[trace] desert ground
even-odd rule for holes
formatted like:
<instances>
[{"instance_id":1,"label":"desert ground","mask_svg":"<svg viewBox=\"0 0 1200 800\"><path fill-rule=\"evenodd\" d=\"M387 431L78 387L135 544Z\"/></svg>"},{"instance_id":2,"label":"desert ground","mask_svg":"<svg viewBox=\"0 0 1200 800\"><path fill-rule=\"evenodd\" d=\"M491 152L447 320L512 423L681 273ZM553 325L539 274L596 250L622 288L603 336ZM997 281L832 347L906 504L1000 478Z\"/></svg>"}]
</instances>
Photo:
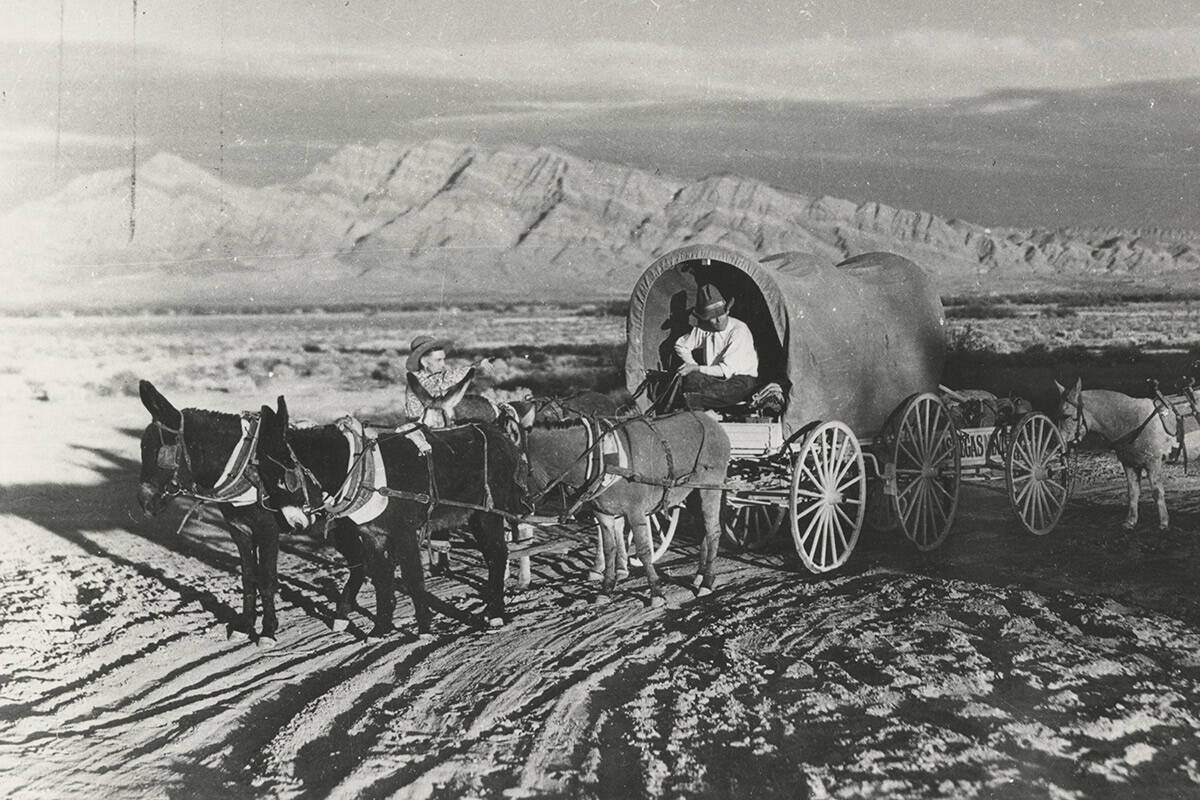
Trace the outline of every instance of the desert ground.
<instances>
[{"instance_id":1,"label":"desert ground","mask_svg":"<svg viewBox=\"0 0 1200 800\"><path fill-rule=\"evenodd\" d=\"M347 571L339 556L315 537L287 536L280 557L280 638L273 648L226 632L241 598L236 548L210 512L202 511L180 531L181 506L147 522L136 505L139 434L150 418L136 397L136 379L150 378L176 405L237 412L286 395L295 416L323 422L349 411L375 421L394 417L402 404L402 357L416 332L452 331L465 354L499 354L483 386L500 400L569 385L612 387L624 335L623 318L561 310L510 309L503 312L0 318L0 790L12 797L554 797L1184 798L1200 796L1200 500L1194 468L1170 467L1171 530L1160 534L1147 501L1137 531L1121 532L1125 486L1113 458L1096 452L1081 455L1073 498L1057 531L1040 538L1022 533L995 481L965 489L954 531L941 549L922 555L896 534L865 532L847 568L823 577L806 574L784 539L758 552L722 551L717 592L698 600L684 584L697 544L687 518L664 564L674 608L650 609L637 571L614 604L594 605L587 526L543 531L564 548L533 559L533 586L511 596L509 625L486 632L478 590L484 571L477 552L456 539L452 574L429 579L438 610L433 641L417 640L406 598L400 597L394 638L367 641L375 603L368 584L348 632L331 631L334 596ZM1103 369L1154 372L1153 350L1189 355L1200 312L1183 303L1081 310L1073 317L1022 306L1017 316L951 319L958 376L991 354L1017 353L1048 341L1087 349L1121 344L1147 358ZM1033 368L1008 362L1004 380L1037 388L1052 372L1041 355Z\"/></svg>"}]
</instances>

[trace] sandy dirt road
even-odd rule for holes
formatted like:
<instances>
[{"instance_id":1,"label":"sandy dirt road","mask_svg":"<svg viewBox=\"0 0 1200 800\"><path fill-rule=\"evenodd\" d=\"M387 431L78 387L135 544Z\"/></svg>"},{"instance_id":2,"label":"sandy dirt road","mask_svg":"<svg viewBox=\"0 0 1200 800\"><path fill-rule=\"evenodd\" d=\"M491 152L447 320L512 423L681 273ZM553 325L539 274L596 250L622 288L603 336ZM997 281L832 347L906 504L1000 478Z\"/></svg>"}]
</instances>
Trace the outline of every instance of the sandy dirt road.
<instances>
[{"instance_id":1,"label":"sandy dirt road","mask_svg":"<svg viewBox=\"0 0 1200 800\"><path fill-rule=\"evenodd\" d=\"M346 572L337 554L309 538L289 538L280 557L280 642L272 649L225 635L239 598L236 551L228 536L203 515L178 536L179 508L147 524L135 512L137 434L146 419L135 399L111 398L85 402L16 404L6 410L0 522L0 789L10 797L423 797L498 796L697 797L1200 797L1200 515L1194 477L1173 476L1174 532L1159 538L1151 516L1134 535L1118 532L1123 490L1112 469L1097 461L1058 531L1039 540L1018 533L998 493L967 490L956 530L942 551L921 556L893 537L867 533L848 570L831 577L806 576L785 551L722 556L718 593L696 601L682 584L695 548L685 539L665 560L678 609L647 610L638 577L613 605L593 605L587 536L572 534L567 552L534 560L534 587L511 598L511 624L496 633L483 632L478 587L484 570L474 550L456 549L453 575L429 582L441 602L433 642L416 641L403 597L396 616L402 633L381 643L365 641L375 601L368 587L349 632L331 632L332 596Z\"/></svg>"}]
</instances>

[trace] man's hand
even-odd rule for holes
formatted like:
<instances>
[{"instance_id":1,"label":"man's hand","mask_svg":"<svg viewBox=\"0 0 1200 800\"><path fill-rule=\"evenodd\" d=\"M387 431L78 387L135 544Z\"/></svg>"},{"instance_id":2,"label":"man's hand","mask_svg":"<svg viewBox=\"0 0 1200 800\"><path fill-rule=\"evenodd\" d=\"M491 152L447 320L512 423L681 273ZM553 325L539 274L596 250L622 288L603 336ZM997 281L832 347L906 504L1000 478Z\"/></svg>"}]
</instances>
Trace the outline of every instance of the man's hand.
<instances>
[{"instance_id":1,"label":"man's hand","mask_svg":"<svg viewBox=\"0 0 1200 800\"><path fill-rule=\"evenodd\" d=\"M683 364L678 368L677 373L681 376L686 376L700 370L700 366L696 364Z\"/></svg>"}]
</instances>

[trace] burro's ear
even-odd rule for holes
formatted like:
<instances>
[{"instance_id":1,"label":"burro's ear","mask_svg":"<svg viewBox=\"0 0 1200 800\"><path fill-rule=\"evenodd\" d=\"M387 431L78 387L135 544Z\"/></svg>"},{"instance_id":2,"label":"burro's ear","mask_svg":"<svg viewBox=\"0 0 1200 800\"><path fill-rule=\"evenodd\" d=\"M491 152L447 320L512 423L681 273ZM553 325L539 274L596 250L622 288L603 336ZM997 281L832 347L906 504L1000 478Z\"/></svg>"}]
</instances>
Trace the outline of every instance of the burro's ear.
<instances>
[{"instance_id":1,"label":"burro's ear","mask_svg":"<svg viewBox=\"0 0 1200 800\"><path fill-rule=\"evenodd\" d=\"M279 418L279 424L281 428L286 429L290 421L289 413L285 397L282 395L277 396L277 414Z\"/></svg>"},{"instance_id":2,"label":"burro's ear","mask_svg":"<svg viewBox=\"0 0 1200 800\"><path fill-rule=\"evenodd\" d=\"M1080 376L1077 380L1071 390L1071 397L1078 397L1082 390L1082 380Z\"/></svg>"},{"instance_id":3,"label":"burro's ear","mask_svg":"<svg viewBox=\"0 0 1200 800\"><path fill-rule=\"evenodd\" d=\"M406 372L406 382L409 389L423 406L428 406L432 404L435 398L424 388L415 374L411 372Z\"/></svg>"},{"instance_id":4,"label":"burro's ear","mask_svg":"<svg viewBox=\"0 0 1200 800\"><path fill-rule=\"evenodd\" d=\"M1058 396L1062 396L1066 392L1066 388L1055 379L1054 383L1056 391Z\"/></svg>"},{"instance_id":5,"label":"burro's ear","mask_svg":"<svg viewBox=\"0 0 1200 800\"><path fill-rule=\"evenodd\" d=\"M447 412L451 412L459 404L466 393L475 375L475 369L472 368L467 371L466 375L443 395L437 399L437 405Z\"/></svg>"},{"instance_id":6,"label":"burro's ear","mask_svg":"<svg viewBox=\"0 0 1200 800\"><path fill-rule=\"evenodd\" d=\"M153 419L171 428L179 429L181 421L181 414L154 386L151 382L143 379L139 381L139 394L144 406L149 412Z\"/></svg>"}]
</instances>

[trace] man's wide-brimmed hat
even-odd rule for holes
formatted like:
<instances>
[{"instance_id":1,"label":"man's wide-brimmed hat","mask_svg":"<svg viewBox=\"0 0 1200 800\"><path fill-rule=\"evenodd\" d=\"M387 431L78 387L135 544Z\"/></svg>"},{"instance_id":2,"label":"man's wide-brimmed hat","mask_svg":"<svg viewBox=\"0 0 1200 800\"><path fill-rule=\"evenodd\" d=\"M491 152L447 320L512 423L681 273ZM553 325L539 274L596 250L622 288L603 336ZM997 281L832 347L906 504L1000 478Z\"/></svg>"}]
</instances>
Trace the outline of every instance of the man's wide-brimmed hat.
<instances>
[{"instance_id":1,"label":"man's wide-brimmed hat","mask_svg":"<svg viewBox=\"0 0 1200 800\"><path fill-rule=\"evenodd\" d=\"M715 285L711 284L704 284L699 289L696 304L691 312L699 319L708 321L727 313L732 307L732 301L727 302Z\"/></svg>"},{"instance_id":2,"label":"man's wide-brimmed hat","mask_svg":"<svg viewBox=\"0 0 1200 800\"><path fill-rule=\"evenodd\" d=\"M406 372L417 372L421 370L420 360L426 354L434 350L445 350L453 344L450 340L436 338L426 335L419 335L412 340L409 354L406 361Z\"/></svg>"}]
</instances>

